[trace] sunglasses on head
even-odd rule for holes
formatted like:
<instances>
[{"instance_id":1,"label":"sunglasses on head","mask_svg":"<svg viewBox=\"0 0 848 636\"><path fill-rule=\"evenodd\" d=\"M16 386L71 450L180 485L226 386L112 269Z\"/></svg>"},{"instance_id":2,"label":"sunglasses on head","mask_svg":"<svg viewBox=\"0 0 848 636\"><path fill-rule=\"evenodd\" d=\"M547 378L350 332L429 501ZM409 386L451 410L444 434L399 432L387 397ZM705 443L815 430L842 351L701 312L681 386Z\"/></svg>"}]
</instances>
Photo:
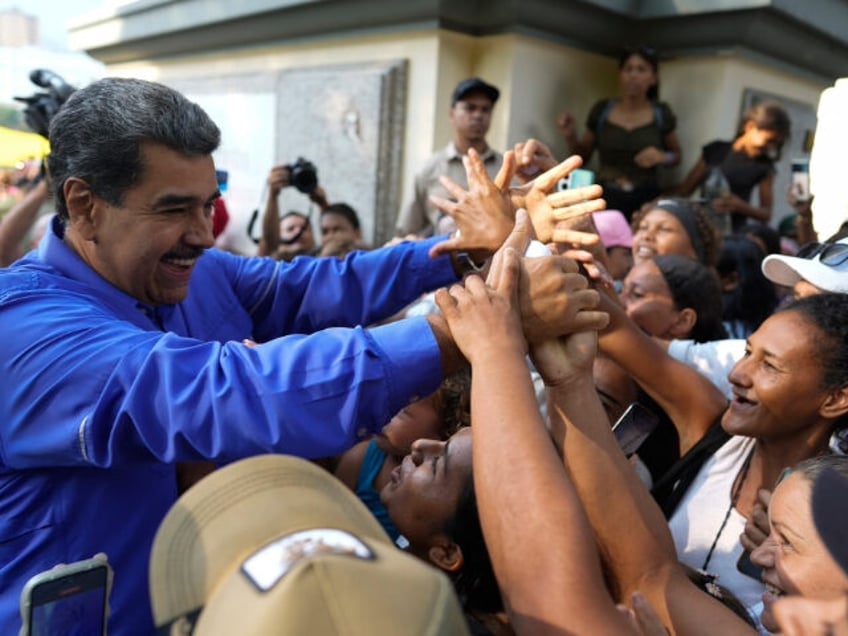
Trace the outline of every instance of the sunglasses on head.
<instances>
[{"instance_id":1,"label":"sunglasses on head","mask_svg":"<svg viewBox=\"0 0 848 636\"><path fill-rule=\"evenodd\" d=\"M801 248L795 256L811 260L817 257L822 264L832 267L836 267L845 263L848 259L848 243L818 243L814 242L806 245Z\"/></svg>"}]
</instances>

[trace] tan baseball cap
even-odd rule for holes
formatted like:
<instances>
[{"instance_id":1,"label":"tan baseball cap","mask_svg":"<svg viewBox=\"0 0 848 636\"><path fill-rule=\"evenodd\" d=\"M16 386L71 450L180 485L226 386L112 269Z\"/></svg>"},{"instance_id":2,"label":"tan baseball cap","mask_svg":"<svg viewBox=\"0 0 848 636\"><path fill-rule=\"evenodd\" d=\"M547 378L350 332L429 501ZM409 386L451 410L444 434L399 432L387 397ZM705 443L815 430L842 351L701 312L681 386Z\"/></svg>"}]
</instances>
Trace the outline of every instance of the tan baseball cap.
<instances>
[{"instance_id":1,"label":"tan baseball cap","mask_svg":"<svg viewBox=\"0 0 848 636\"><path fill-rule=\"evenodd\" d=\"M239 461L216 471L187 491L169 511L156 533L150 560L150 592L154 621L160 634L194 634L198 636L278 634L468 634L468 630L449 578L436 569L396 548L369 511L350 490L326 471L305 460L281 455L265 455Z\"/></svg>"}]
</instances>

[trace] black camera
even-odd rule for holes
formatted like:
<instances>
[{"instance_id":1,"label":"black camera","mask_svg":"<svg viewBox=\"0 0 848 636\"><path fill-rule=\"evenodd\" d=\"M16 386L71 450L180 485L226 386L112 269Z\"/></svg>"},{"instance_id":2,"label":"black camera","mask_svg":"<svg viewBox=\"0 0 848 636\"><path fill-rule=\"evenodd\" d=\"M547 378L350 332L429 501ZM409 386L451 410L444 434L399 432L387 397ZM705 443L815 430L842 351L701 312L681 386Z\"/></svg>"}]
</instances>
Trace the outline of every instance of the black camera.
<instances>
[{"instance_id":1,"label":"black camera","mask_svg":"<svg viewBox=\"0 0 848 636\"><path fill-rule=\"evenodd\" d=\"M27 105L24 111L25 119L29 127L35 132L47 138L50 121L59 109L76 89L54 72L43 69L36 69L29 74L30 81L40 87L47 89L47 92L39 92L27 97L14 97L15 100L23 102Z\"/></svg>"},{"instance_id":2,"label":"black camera","mask_svg":"<svg viewBox=\"0 0 848 636\"><path fill-rule=\"evenodd\" d=\"M297 190L308 195L313 193L318 184L317 168L311 162L301 157L299 157L295 163L284 166L289 169L289 179L290 185L294 186Z\"/></svg>"}]
</instances>

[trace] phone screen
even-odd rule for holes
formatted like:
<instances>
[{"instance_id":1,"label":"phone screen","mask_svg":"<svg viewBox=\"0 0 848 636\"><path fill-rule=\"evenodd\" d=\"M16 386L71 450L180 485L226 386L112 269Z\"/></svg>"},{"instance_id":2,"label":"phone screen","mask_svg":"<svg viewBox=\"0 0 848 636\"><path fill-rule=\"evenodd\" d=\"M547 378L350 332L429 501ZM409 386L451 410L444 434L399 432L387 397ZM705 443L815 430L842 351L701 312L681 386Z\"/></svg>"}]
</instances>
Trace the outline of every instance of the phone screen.
<instances>
[{"instance_id":1,"label":"phone screen","mask_svg":"<svg viewBox=\"0 0 848 636\"><path fill-rule=\"evenodd\" d=\"M59 634L75 634L96 635L105 634L108 570L105 565L39 583L32 588L29 623L31 636L45 636Z\"/></svg>"},{"instance_id":2,"label":"phone screen","mask_svg":"<svg viewBox=\"0 0 848 636\"><path fill-rule=\"evenodd\" d=\"M750 552L744 550L737 563L737 570L741 573L756 580L761 580L762 573L762 569L751 561L750 556Z\"/></svg>"},{"instance_id":3,"label":"phone screen","mask_svg":"<svg viewBox=\"0 0 848 636\"><path fill-rule=\"evenodd\" d=\"M809 161L805 159L797 159L792 161L791 167L792 183L792 192L798 202L805 202L810 200Z\"/></svg>"},{"instance_id":4,"label":"phone screen","mask_svg":"<svg viewBox=\"0 0 848 636\"><path fill-rule=\"evenodd\" d=\"M657 415L647 408L638 403L631 403L613 426L613 432L615 437L626 456L634 454L660 422Z\"/></svg>"}]
</instances>

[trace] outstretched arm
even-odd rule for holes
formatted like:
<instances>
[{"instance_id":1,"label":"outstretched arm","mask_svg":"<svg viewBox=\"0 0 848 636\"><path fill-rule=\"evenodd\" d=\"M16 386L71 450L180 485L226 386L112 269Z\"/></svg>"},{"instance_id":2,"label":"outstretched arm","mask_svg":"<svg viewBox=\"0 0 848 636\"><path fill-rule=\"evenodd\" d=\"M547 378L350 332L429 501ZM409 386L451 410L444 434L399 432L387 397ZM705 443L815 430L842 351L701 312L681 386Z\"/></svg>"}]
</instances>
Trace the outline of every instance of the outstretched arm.
<instances>
[{"instance_id":1,"label":"outstretched arm","mask_svg":"<svg viewBox=\"0 0 848 636\"><path fill-rule=\"evenodd\" d=\"M669 190L668 194L670 194L689 197L703 182L707 178L708 168L705 160L701 157L692 168L681 183L675 186Z\"/></svg>"},{"instance_id":2,"label":"outstretched arm","mask_svg":"<svg viewBox=\"0 0 848 636\"><path fill-rule=\"evenodd\" d=\"M555 443L563 449L565 464L609 569L619 599L628 600L638 591L643 593L671 633L709 633L748 634L753 632L742 621L692 584L679 564L668 526L659 508L641 482L615 441L594 386L591 363L595 353L595 333L580 333L533 348L533 360L549 386L549 415Z\"/></svg>"},{"instance_id":3,"label":"outstretched arm","mask_svg":"<svg viewBox=\"0 0 848 636\"><path fill-rule=\"evenodd\" d=\"M726 398L713 383L696 371L673 359L649 336L640 330L626 314L621 306L603 293L602 308L610 314L610 326L601 333L599 342L601 350L623 368L655 400L671 419L679 434L681 456L698 442L727 406Z\"/></svg>"},{"instance_id":4,"label":"outstretched arm","mask_svg":"<svg viewBox=\"0 0 848 636\"><path fill-rule=\"evenodd\" d=\"M467 279L465 288L455 286L436 295L455 340L472 365L473 470L481 522L491 558L513 624L518 634L571 633L633 633L627 620L615 607L604 587L599 560L590 530L573 487L567 479L539 415L524 359L526 348L517 311L518 263L517 253L510 249L497 257L490 280L498 281L494 291L475 275Z\"/></svg>"},{"instance_id":5,"label":"outstretched arm","mask_svg":"<svg viewBox=\"0 0 848 636\"><path fill-rule=\"evenodd\" d=\"M271 256L275 254L280 242L280 226L279 203L278 199L281 189L289 184L289 169L285 166L275 166L271 171L267 180L267 195L262 222L262 233L257 252L257 256Z\"/></svg>"}]
</instances>

